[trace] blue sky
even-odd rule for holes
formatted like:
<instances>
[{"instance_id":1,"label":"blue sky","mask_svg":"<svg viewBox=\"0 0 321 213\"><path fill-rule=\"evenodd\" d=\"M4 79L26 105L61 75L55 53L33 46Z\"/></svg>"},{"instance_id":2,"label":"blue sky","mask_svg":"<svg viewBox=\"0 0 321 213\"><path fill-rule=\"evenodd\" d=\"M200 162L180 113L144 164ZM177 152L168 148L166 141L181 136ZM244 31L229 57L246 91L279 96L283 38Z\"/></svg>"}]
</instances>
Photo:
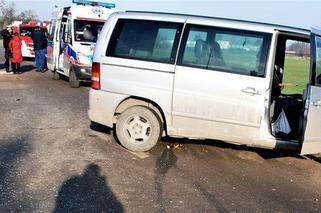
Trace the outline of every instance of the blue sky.
<instances>
[{"instance_id":1,"label":"blue sky","mask_svg":"<svg viewBox=\"0 0 321 213\"><path fill-rule=\"evenodd\" d=\"M321 0L310 0L306 1L282 0L251 0L224 0L226 1L218 0L153 0L113 0L108 2L116 3L116 9L123 11L126 10L134 10L155 11L177 13L182 13L230 18L255 21L300 27L309 29L311 26L316 27L321 26ZM41 19L49 20L53 9L54 5L63 6L71 5L71 0L14 0L17 10L20 11L27 9L33 9ZM13 0L6 0L9 2Z\"/></svg>"}]
</instances>

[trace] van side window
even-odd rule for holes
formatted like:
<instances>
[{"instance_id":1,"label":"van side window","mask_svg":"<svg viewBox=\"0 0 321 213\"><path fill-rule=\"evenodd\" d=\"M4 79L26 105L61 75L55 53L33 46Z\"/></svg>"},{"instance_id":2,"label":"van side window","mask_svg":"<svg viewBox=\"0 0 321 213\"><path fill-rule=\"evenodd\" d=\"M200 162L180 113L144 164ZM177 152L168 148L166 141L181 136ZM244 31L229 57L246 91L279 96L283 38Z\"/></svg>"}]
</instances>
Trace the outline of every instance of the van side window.
<instances>
[{"instance_id":1,"label":"van side window","mask_svg":"<svg viewBox=\"0 0 321 213\"><path fill-rule=\"evenodd\" d=\"M317 86L321 86L321 38L319 37L317 37L316 40L316 46L317 44L316 49L317 47L316 52L316 84Z\"/></svg>"},{"instance_id":2,"label":"van side window","mask_svg":"<svg viewBox=\"0 0 321 213\"><path fill-rule=\"evenodd\" d=\"M115 28L108 46L106 55L108 56L132 59L144 60L167 63L174 63L179 36L179 32L180 24L175 23L161 22L157 21L135 20L125 20L123 19L118 21Z\"/></svg>"},{"instance_id":3,"label":"van side window","mask_svg":"<svg viewBox=\"0 0 321 213\"><path fill-rule=\"evenodd\" d=\"M244 31L239 30L235 30L197 26L188 26L183 38L182 45L183 48L179 58L179 64L182 65L206 69L222 71L240 74L263 77L265 74L265 66L267 58L268 48L271 36L267 34Z\"/></svg>"}]
</instances>

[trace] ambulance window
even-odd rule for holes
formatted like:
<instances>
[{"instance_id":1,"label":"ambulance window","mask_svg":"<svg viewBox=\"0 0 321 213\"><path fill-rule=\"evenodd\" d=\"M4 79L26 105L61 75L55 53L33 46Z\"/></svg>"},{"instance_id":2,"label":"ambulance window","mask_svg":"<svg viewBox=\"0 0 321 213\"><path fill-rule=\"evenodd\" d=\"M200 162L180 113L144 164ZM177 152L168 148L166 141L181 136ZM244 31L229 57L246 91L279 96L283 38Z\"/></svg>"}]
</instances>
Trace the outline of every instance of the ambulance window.
<instances>
[{"instance_id":1,"label":"ambulance window","mask_svg":"<svg viewBox=\"0 0 321 213\"><path fill-rule=\"evenodd\" d=\"M84 42L96 42L100 32L104 24L104 22L95 21L85 20L75 20L74 25L74 29L75 41Z\"/></svg>"}]
</instances>

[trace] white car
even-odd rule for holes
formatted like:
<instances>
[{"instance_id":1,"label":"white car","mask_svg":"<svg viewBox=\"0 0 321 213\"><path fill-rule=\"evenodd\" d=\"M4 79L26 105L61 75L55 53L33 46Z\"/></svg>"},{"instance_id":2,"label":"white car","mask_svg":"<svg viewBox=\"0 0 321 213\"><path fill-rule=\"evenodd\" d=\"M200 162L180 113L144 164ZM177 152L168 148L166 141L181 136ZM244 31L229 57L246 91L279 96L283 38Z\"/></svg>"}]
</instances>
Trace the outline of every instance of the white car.
<instances>
[{"instance_id":1,"label":"white car","mask_svg":"<svg viewBox=\"0 0 321 213\"><path fill-rule=\"evenodd\" d=\"M233 143L272 149L277 148L294 149L302 154L317 153L321 152L321 86L321 41L320 32L282 26L251 22L205 17L158 13L136 12L119 12L112 15L104 26L97 43L93 59L92 76L92 84L89 101L89 116L92 121L115 129L118 139L123 146L133 151L147 151L154 147L163 135L196 139L215 139ZM286 46L288 40L304 42L311 45L311 63L310 78L302 95L285 95L281 92Z\"/></svg>"}]
</instances>

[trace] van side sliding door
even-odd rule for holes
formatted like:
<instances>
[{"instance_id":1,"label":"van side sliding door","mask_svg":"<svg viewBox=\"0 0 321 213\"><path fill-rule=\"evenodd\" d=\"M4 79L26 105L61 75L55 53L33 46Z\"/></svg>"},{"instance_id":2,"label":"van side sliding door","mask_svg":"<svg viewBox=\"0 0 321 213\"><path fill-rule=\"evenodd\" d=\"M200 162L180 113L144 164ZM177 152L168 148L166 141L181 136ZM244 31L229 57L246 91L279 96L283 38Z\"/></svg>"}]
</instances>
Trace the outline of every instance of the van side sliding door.
<instances>
[{"instance_id":1,"label":"van side sliding door","mask_svg":"<svg viewBox=\"0 0 321 213\"><path fill-rule=\"evenodd\" d=\"M175 71L173 102L173 135L183 135L192 138L209 138L232 141L246 144L253 143L260 137L261 118L264 113L265 94L269 84L265 75L266 64L271 38L271 34L229 29L193 24L186 24L185 32L182 39L178 61ZM199 23L197 19L192 23Z\"/></svg>"},{"instance_id":2,"label":"van side sliding door","mask_svg":"<svg viewBox=\"0 0 321 213\"><path fill-rule=\"evenodd\" d=\"M310 154L321 153L321 31L313 29L311 35L311 51L310 55L311 67L311 75L310 84L308 85L304 116L305 116L305 127L304 138L301 150L301 154Z\"/></svg>"}]
</instances>

